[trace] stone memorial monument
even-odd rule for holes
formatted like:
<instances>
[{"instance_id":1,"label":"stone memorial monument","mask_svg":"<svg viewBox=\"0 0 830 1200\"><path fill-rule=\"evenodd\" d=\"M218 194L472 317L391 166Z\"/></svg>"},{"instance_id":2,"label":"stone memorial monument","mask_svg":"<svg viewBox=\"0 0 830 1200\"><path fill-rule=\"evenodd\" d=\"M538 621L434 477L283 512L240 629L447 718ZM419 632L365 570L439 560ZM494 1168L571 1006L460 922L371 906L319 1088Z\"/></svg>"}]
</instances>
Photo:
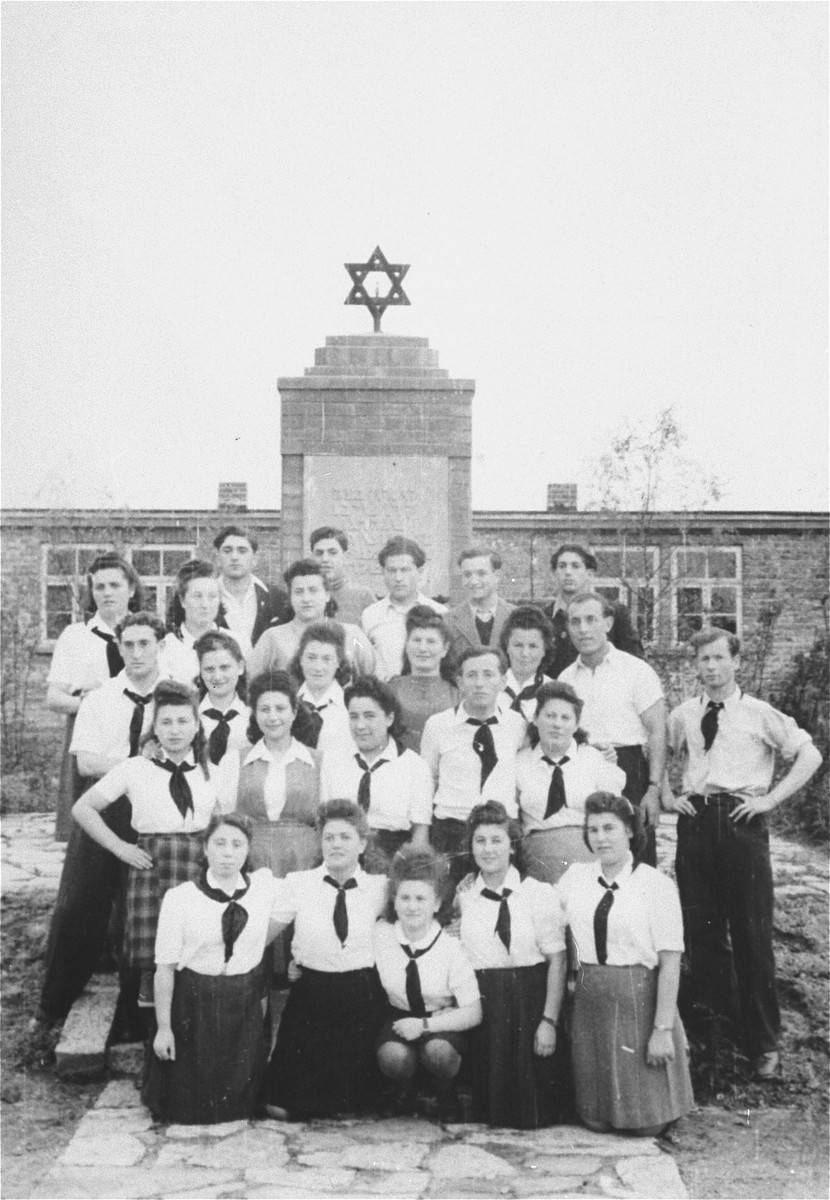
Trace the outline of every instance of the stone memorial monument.
<instances>
[{"instance_id":1,"label":"stone memorial monument","mask_svg":"<svg viewBox=\"0 0 830 1200\"><path fill-rule=\"evenodd\" d=\"M280 378L282 479L281 543L283 567L307 553L309 533L321 524L341 527L349 533L352 580L383 593L377 554L387 537L400 533L415 539L428 553L422 588L428 594L458 597L457 555L471 539L471 405L476 383L469 379L451 379L424 337L394 336L380 332L380 320L387 305L409 304L401 284L408 265L389 264L378 247L365 264L346 264L354 285L345 303L365 305L374 317L374 333L327 337L325 346L315 351L315 363L299 378ZM367 275L381 272L390 280L388 295L370 297L365 284Z\"/></svg>"}]
</instances>

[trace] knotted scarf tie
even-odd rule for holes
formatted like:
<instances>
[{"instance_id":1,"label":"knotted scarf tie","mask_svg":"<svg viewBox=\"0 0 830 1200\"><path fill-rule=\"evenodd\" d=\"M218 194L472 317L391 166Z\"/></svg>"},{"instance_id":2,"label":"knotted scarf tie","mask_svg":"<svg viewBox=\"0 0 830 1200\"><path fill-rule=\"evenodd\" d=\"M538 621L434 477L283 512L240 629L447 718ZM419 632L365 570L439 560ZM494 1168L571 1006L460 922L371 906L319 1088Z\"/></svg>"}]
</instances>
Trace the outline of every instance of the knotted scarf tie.
<instances>
[{"instance_id":1,"label":"knotted scarf tie","mask_svg":"<svg viewBox=\"0 0 830 1200\"><path fill-rule=\"evenodd\" d=\"M541 672L537 672L532 682L516 693L512 687L508 686L504 689L512 700L511 709L523 716L522 702L533 699L542 683L543 677Z\"/></svg>"},{"instance_id":2,"label":"knotted scarf tie","mask_svg":"<svg viewBox=\"0 0 830 1200\"><path fill-rule=\"evenodd\" d=\"M434 946L443 931L439 930L435 937L426 947L419 950L413 950L408 944L402 944L401 948L408 957L405 974L405 989L410 1012L415 1016L422 1017L426 1015L426 1011L422 991L419 970L416 960L426 954Z\"/></svg>"},{"instance_id":3,"label":"knotted scarf tie","mask_svg":"<svg viewBox=\"0 0 830 1200\"><path fill-rule=\"evenodd\" d=\"M370 767L360 754L355 754L355 760L364 773L360 780L357 795L357 803L364 812L369 812L371 798L371 774L381 766L390 762L385 758L380 758Z\"/></svg>"},{"instance_id":4,"label":"knotted scarf tie","mask_svg":"<svg viewBox=\"0 0 830 1200\"><path fill-rule=\"evenodd\" d=\"M595 911L593 920L595 944L597 959L599 964L604 965L607 960L607 934L608 914L614 902L614 892L618 890L618 885L614 883L609 884L599 875L598 882L606 890L599 902Z\"/></svg>"},{"instance_id":5,"label":"knotted scarf tie","mask_svg":"<svg viewBox=\"0 0 830 1200\"><path fill-rule=\"evenodd\" d=\"M719 714L725 705L721 702L717 702L709 700L706 710L702 719L700 728L704 739L704 751L708 753L718 732L719 724Z\"/></svg>"},{"instance_id":6,"label":"knotted scarf tie","mask_svg":"<svg viewBox=\"0 0 830 1200\"><path fill-rule=\"evenodd\" d=\"M106 655L110 679L119 674L124 668L124 662L115 636L98 628L92 628L91 632L106 643Z\"/></svg>"},{"instance_id":7,"label":"knotted scarf tie","mask_svg":"<svg viewBox=\"0 0 830 1200\"><path fill-rule=\"evenodd\" d=\"M345 892L358 886L355 878L348 879L341 885L331 875L326 875L323 880L338 890L333 913L333 919L334 929L342 946L347 939L348 935L348 916Z\"/></svg>"},{"instance_id":8,"label":"knotted scarf tie","mask_svg":"<svg viewBox=\"0 0 830 1200\"><path fill-rule=\"evenodd\" d=\"M170 773L169 792L182 818L186 817L188 811L194 813L194 807L191 789L185 774L195 769L195 765L187 762L176 764L169 760L154 760L157 766Z\"/></svg>"},{"instance_id":9,"label":"knotted scarf tie","mask_svg":"<svg viewBox=\"0 0 830 1200\"><path fill-rule=\"evenodd\" d=\"M467 723L477 727L472 743L473 750L479 757L481 764L480 789L483 789L485 783L498 761L491 726L498 723L497 717L493 716L484 720L473 718L467 718Z\"/></svg>"},{"instance_id":10,"label":"knotted scarf tie","mask_svg":"<svg viewBox=\"0 0 830 1200\"><path fill-rule=\"evenodd\" d=\"M498 902L500 906L494 931L509 953L511 940L511 919L507 901L513 890L505 887L501 893L484 887L480 894L487 899Z\"/></svg>"},{"instance_id":11,"label":"knotted scarf tie","mask_svg":"<svg viewBox=\"0 0 830 1200\"><path fill-rule=\"evenodd\" d=\"M129 757L134 757L138 755L140 738L143 726L145 706L153 699L153 692L143 695L124 687L124 694L135 703L129 726Z\"/></svg>"},{"instance_id":12,"label":"knotted scarf tie","mask_svg":"<svg viewBox=\"0 0 830 1200\"><path fill-rule=\"evenodd\" d=\"M546 819L567 805L565 790L564 777L562 765L570 761L569 756L565 755L557 762L544 754L541 760L553 767L548 793L546 809L543 819Z\"/></svg>"},{"instance_id":13,"label":"knotted scarf tie","mask_svg":"<svg viewBox=\"0 0 830 1200\"><path fill-rule=\"evenodd\" d=\"M221 923L224 948L224 960L226 965L231 958L235 943L247 924L249 917L248 911L237 902L246 894L250 885L248 877L242 872L244 884L229 895L221 889L208 885L205 868L197 881L197 886L206 896L219 903L228 905L222 914Z\"/></svg>"},{"instance_id":14,"label":"knotted scarf tie","mask_svg":"<svg viewBox=\"0 0 830 1200\"><path fill-rule=\"evenodd\" d=\"M227 751L230 729L230 721L238 715L237 711L232 708L223 713L214 707L204 711L204 715L218 722L208 738L208 751L210 760L215 766L220 763Z\"/></svg>"}]
</instances>

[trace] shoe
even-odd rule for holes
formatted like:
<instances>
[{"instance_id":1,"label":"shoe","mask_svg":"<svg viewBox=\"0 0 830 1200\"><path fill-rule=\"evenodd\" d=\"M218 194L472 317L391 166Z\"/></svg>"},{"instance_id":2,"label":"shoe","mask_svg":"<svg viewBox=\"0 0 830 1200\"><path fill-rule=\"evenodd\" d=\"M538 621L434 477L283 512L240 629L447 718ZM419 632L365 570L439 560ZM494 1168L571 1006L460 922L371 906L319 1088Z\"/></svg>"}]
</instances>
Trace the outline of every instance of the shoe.
<instances>
[{"instance_id":1,"label":"shoe","mask_svg":"<svg viewBox=\"0 0 830 1200\"><path fill-rule=\"evenodd\" d=\"M394 1086L388 1090L381 1103L381 1116L387 1119L393 1119L412 1115L414 1110L415 1096L411 1081L402 1085Z\"/></svg>"},{"instance_id":2,"label":"shoe","mask_svg":"<svg viewBox=\"0 0 830 1200\"><path fill-rule=\"evenodd\" d=\"M461 1120L461 1112L458 1097L454 1088L438 1092L438 1121L443 1124L458 1124Z\"/></svg>"},{"instance_id":3,"label":"shoe","mask_svg":"<svg viewBox=\"0 0 830 1200\"><path fill-rule=\"evenodd\" d=\"M780 1066L780 1059L777 1051L773 1050L764 1053L759 1056L755 1063L753 1076L757 1081L768 1082L775 1078L779 1072Z\"/></svg>"}]
</instances>

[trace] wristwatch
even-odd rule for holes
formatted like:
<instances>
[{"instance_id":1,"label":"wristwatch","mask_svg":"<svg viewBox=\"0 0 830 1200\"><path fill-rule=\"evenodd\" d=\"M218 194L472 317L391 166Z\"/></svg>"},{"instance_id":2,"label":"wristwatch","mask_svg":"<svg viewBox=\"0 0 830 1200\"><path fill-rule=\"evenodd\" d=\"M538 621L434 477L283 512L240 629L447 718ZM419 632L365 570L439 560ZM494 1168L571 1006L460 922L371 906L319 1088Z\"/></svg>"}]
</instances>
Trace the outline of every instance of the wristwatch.
<instances>
[{"instance_id":1,"label":"wristwatch","mask_svg":"<svg viewBox=\"0 0 830 1200\"><path fill-rule=\"evenodd\" d=\"M425 1034L430 1032L428 1020L427 1015L422 1018L423 1024L423 1030Z\"/></svg>"},{"instance_id":2,"label":"wristwatch","mask_svg":"<svg viewBox=\"0 0 830 1200\"><path fill-rule=\"evenodd\" d=\"M657 1031L665 1032L669 1032L673 1030L673 1025L660 1025L655 1023L653 1028Z\"/></svg>"}]
</instances>

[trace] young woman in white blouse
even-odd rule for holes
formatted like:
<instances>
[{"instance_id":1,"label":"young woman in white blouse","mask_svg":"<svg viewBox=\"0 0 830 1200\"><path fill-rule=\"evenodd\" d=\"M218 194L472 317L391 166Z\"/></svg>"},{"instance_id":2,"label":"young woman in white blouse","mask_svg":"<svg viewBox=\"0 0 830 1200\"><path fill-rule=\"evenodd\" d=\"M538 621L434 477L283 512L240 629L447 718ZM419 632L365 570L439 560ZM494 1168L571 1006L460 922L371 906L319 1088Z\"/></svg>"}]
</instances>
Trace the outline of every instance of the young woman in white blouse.
<instances>
[{"instance_id":1,"label":"young woman in white blouse","mask_svg":"<svg viewBox=\"0 0 830 1200\"><path fill-rule=\"evenodd\" d=\"M217 627L216 622L220 607L220 585L213 566L204 560L190 560L179 569L176 579L176 590L170 613L169 632L162 643L162 661L165 672L180 682L194 686L199 672L199 664L194 644L203 634Z\"/></svg>"},{"instance_id":2,"label":"young woman in white blouse","mask_svg":"<svg viewBox=\"0 0 830 1200\"><path fill-rule=\"evenodd\" d=\"M378 1039L377 1059L383 1076L394 1082L385 1107L386 1115L400 1115L412 1111L414 1099L414 1077L419 1066L433 1079L437 1093L439 1120L458 1120L458 1106L453 1085L468 1045L464 1032L481 1023L482 1011L476 976L458 940L446 934L436 920L448 881L447 865L432 851L404 845L393 858L390 875L390 897L386 920L378 923L375 930L375 953L379 977L388 999L387 1019Z\"/></svg>"},{"instance_id":3,"label":"young woman in white blouse","mask_svg":"<svg viewBox=\"0 0 830 1200\"><path fill-rule=\"evenodd\" d=\"M499 802L489 801L474 808L468 820L468 845L479 872L460 881L455 895L460 911L460 940L476 972L483 1003L484 1023L471 1034L471 1052L474 1118L500 1127L535 1128L552 1124L565 1103L564 1084L557 1080L553 1059L566 976L564 927L558 895L552 886L523 874L521 829Z\"/></svg>"},{"instance_id":4,"label":"young woman in white blouse","mask_svg":"<svg viewBox=\"0 0 830 1200\"><path fill-rule=\"evenodd\" d=\"M371 1105L376 1089L375 1041L383 1019L383 996L375 966L373 937L376 921L385 909L388 878L364 873L358 862L367 844L368 826L363 810L348 800L333 800L320 807L318 822L324 862L318 869L289 874L280 885L276 916L281 925L295 924L291 951L300 975L292 983L279 1028L276 1045L268 1065L266 1086L267 1112L276 1119L327 1117L360 1111Z\"/></svg>"},{"instance_id":5,"label":"young woman in white blouse","mask_svg":"<svg viewBox=\"0 0 830 1200\"><path fill-rule=\"evenodd\" d=\"M584 704L570 684L555 681L543 684L536 693L534 725L538 733L537 745L519 751L516 762L518 801L525 838L525 856L529 874L546 882L556 883L571 862L591 860L592 856L584 841L584 802L587 795L600 790L619 792L625 784L625 773L598 750L587 744L587 735L578 727Z\"/></svg>"},{"instance_id":6,"label":"young woman in white blouse","mask_svg":"<svg viewBox=\"0 0 830 1200\"><path fill-rule=\"evenodd\" d=\"M279 885L267 868L252 872L249 861L250 827L244 816L230 814L213 817L204 837L205 862L196 879L168 891L162 903L155 943L156 970L154 983L157 1029L150 1052L141 1096L157 1120L186 1124L211 1124L254 1117L259 1107L268 1048L262 1018L263 960Z\"/></svg>"},{"instance_id":7,"label":"young woman in white blouse","mask_svg":"<svg viewBox=\"0 0 830 1200\"><path fill-rule=\"evenodd\" d=\"M198 717L197 693L172 679L158 682L153 693L152 735L159 748L159 757L132 756L111 770L75 803L73 817L88 835L130 868L127 879L124 943L126 964L142 972L140 1003L152 1007L153 952L159 909L166 890L197 876L202 856L201 836L220 802L220 772L207 761L205 738ZM137 845L120 837L103 821L101 813L125 794L132 805L132 826L138 835Z\"/></svg>"},{"instance_id":8,"label":"young woman in white blouse","mask_svg":"<svg viewBox=\"0 0 830 1200\"><path fill-rule=\"evenodd\" d=\"M505 677L505 689L499 701L506 707L510 707L530 722L536 710L536 696L541 686L552 681L542 672L542 663L551 649L553 629L550 623L540 609L533 605L522 605L512 610L505 621L500 637L500 645L509 663L509 668Z\"/></svg>"},{"instance_id":9,"label":"young woman in white blouse","mask_svg":"<svg viewBox=\"0 0 830 1200\"><path fill-rule=\"evenodd\" d=\"M684 940L681 911L676 886L667 876L639 860L645 843L638 811L622 796L600 791L585 800L585 839L595 857L594 863L574 863L559 882L564 917L571 930L578 955L579 973L574 999L572 1049L577 1112L588 1127L599 1131L622 1130L652 1137L690 1110L693 1104L685 1036L676 1005Z\"/></svg>"},{"instance_id":10,"label":"young woman in white blouse","mask_svg":"<svg viewBox=\"0 0 830 1200\"><path fill-rule=\"evenodd\" d=\"M306 627L301 637L298 651L291 665L291 673L300 684L298 696L321 718L322 723L315 747L322 753L332 749L349 749L351 742L349 720L344 701L343 685L349 682L351 675L345 651L345 637L343 626L336 622L323 623L319 622Z\"/></svg>"},{"instance_id":11,"label":"young woman in white blouse","mask_svg":"<svg viewBox=\"0 0 830 1200\"><path fill-rule=\"evenodd\" d=\"M198 675L205 692L199 707L201 721L207 737L209 759L215 765L221 763L226 754L249 746L247 734L250 714L246 701L245 672L245 660L238 643L226 630L216 629L204 633L193 645L199 665Z\"/></svg>"}]
</instances>

